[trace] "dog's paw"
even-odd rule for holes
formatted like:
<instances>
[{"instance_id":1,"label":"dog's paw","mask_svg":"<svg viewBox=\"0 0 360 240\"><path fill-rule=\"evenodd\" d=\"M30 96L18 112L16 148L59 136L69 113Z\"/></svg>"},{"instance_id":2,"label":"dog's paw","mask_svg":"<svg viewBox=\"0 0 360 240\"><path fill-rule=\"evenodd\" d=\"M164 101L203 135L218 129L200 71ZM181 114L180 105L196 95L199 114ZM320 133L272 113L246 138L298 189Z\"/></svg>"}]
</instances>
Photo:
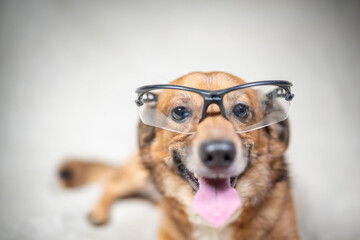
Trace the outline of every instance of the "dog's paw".
<instances>
[{"instance_id":1,"label":"dog's paw","mask_svg":"<svg viewBox=\"0 0 360 240\"><path fill-rule=\"evenodd\" d=\"M109 213L108 209L107 209L101 205L98 205L92 210L88 216L89 221L93 224L97 226L103 225L106 224L109 220Z\"/></svg>"},{"instance_id":2,"label":"dog's paw","mask_svg":"<svg viewBox=\"0 0 360 240\"><path fill-rule=\"evenodd\" d=\"M65 162L60 168L58 172L59 177L64 186L70 188L77 187L83 185L85 182L85 165L83 162L76 160L72 159L65 161Z\"/></svg>"}]
</instances>

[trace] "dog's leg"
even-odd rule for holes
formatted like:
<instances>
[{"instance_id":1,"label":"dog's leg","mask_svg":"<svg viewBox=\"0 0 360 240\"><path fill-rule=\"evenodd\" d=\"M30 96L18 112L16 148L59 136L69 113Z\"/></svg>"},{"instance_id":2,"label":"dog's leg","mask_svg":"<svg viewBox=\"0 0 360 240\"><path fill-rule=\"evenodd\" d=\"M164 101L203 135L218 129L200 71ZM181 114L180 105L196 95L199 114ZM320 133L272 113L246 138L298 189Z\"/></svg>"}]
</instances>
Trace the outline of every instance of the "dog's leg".
<instances>
[{"instance_id":1,"label":"dog's leg","mask_svg":"<svg viewBox=\"0 0 360 240\"><path fill-rule=\"evenodd\" d=\"M170 237L167 231L165 231L162 229L160 229L159 238L159 240L171 240L174 239Z\"/></svg>"},{"instance_id":2,"label":"dog's leg","mask_svg":"<svg viewBox=\"0 0 360 240\"><path fill-rule=\"evenodd\" d=\"M91 211L89 215L89 221L98 226L105 223L109 220L109 211L112 204L115 200L125 197L134 196L134 195L149 198L155 202L157 199L157 195L152 185L148 171L143 168L140 158L137 153L130 160L130 161L123 166L118 168L110 167L102 164L92 163L78 162L74 165L74 162L70 162L70 165L75 166L79 167L78 172L79 176L74 175L73 181L76 180L72 186L78 186L95 181L102 181L104 184L104 192L100 200ZM68 162L65 166L69 166ZM80 168L83 171L79 171Z\"/></svg>"},{"instance_id":3,"label":"dog's leg","mask_svg":"<svg viewBox=\"0 0 360 240\"><path fill-rule=\"evenodd\" d=\"M129 162L118 170L105 184L105 190L103 195L100 200L89 214L89 219L92 223L97 225L102 224L107 222L109 218L109 211L112 204L115 200L120 198L132 196L142 196L156 200L152 197L155 197L153 193L149 174L147 170L142 167L141 161L138 155L135 155Z\"/></svg>"},{"instance_id":4,"label":"dog's leg","mask_svg":"<svg viewBox=\"0 0 360 240\"><path fill-rule=\"evenodd\" d=\"M117 168L98 163L74 160L68 161L60 168L60 176L65 186L70 187L75 187L98 181L102 182L104 186L104 192L100 200L91 211L89 215L89 220L94 224L98 225L106 223L109 218L109 211L112 204L116 199L136 195L140 195L155 201L157 200L157 194L152 186L149 174L147 170L143 168L140 158L137 153L124 166Z\"/></svg>"}]
</instances>

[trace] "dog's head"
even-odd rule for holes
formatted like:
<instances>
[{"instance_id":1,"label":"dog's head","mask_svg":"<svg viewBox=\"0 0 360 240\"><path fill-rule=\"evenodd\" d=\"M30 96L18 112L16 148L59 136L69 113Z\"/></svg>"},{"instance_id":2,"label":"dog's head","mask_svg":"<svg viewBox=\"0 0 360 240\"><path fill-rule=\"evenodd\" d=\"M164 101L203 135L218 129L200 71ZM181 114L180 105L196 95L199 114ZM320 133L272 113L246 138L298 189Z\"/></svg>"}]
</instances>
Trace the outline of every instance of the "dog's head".
<instances>
[{"instance_id":1,"label":"dog's head","mask_svg":"<svg viewBox=\"0 0 360 240\"><path fill-rule=\"evenodd\" d=\"M220 105L210 103L202 117L201 110L191 112L192 121L190 126L185 127L190 134L145 125L140 121L138 137L141 155L145 165L151 170L155 183L164 197L175 199L188 209L193 209L214 225L222 225L241 206L254 206L265 197L273 183L279 179L286 177L285 167L283 161L279 161L288 144L289 134L287 120L251 131L240 132L231 120L232 115L244 121L255 121L263 117L265 109L260 107L259 98L256 90L249 88L243 88L240 94L226 95L223 100L224 108L229 108L232 112L227 112L225 118ZM156 98L156 108L161 112L170 112L174 118L181 122L184 118L191 115L186 109L201 109L204 103L201 95L187 93L185 97L181 91L163 90ZM224 89L246 83L238 77L222 72L212 72L210 73L191 73L172 82L171 84L207 90L217 90ZM237 102L246 103L247 109L243 106L238 106Z\"/></svg>"}]
</instances>

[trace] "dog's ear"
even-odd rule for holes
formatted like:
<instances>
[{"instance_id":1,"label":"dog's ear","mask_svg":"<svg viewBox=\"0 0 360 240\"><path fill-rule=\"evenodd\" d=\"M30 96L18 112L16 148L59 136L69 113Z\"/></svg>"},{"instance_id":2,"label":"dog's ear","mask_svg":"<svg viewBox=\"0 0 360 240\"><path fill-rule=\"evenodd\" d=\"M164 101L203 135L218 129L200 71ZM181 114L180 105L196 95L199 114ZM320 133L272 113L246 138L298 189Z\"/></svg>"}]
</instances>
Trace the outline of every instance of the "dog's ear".
<instances>
[{"instance_id":1,"label":"dog's ear","mask_svg":"<svg viewBox=\"0 0 360 240\"><path fill-rule=\"evenodd\" d=\"M138 145L140 149L145 146L151 143L155 136L155 128L151 126L146 125L140 120L139 119L138 128Z\"/></svg>"},{"instance_id":2,"label":"dog's ear","mask_svg":"<svg viewBox=\"0 0 360 240\"><path fill-rule=\"evenodd\" d=\"M276 154L277 155L282 155L286 150L288 146L289 142L290 131L289 130L289 123L288 119L285 120L271 125L264 128L265 133L269 139L269 147L271 152Z\"/></svg>"}]
</instances>

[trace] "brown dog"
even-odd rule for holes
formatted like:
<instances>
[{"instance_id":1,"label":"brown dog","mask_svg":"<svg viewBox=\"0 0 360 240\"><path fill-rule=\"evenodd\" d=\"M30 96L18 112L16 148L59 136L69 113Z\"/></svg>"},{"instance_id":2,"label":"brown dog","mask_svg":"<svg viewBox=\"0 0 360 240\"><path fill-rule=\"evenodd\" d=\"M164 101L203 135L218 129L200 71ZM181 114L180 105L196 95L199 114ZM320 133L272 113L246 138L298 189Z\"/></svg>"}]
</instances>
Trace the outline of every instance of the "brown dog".
<instances>
[{"instance_id":1,"label":"brown dog","mask_svg":"<svg viewBox=\"0 0 360 240\"><path fill-rule=\"evenodd\" d=\"M144 196L158 203L162 210L162 218L159 236L160 240L195 239L243 239L299 239L286 163L283 155L288 146L289 132L287 120L252 131L237 133L231 123L221 115L219 107L213 104L207 108L206 116L196 127L194 134L185 134L145 125L140 121L138 129L138 138L139 150L126 165L118 168L108 166L98 163L73 160L68 161L61 167L60 175L65 187L76 187L96 181L103 181L105 188L104 194L89 216L90 221L95 224L102 224L109 220L109 208L116 199L138 195ZM222 175L218 175L213 179L204 178L197 175L210 171L202 159L201 147L210 141L220 142L225 147L230 146L237 157L231 157L233 162L227 171L236 171L237 178L231 180L232 190L227 186L216 186L225 184L223 180L218 180ZM208 90L216 90L228 88L245 82L232 75L221 72L199 73L191 73L176 80L172 84ZM208 223L217 216L209 216L213 213L206 213L210 208L204 199L193 199L212 195L211 190L205 188L214 188L217 192L214 196L217 203L211 202L220 212L228 215L221 220ZM163 108L175 101L176 96L169 93L160 96L157 108ZM243 90L249 102L254 103L258 101L252 89ZM231 196L233 189L237 196L227 198L215 195L227 194ZM204 207L205 213L201 214L193 209ZM227 199L234 199L235 203L223 203ZM198 104L196 99L192 99L192 104Z\"/></svg>"}]
</instances>

